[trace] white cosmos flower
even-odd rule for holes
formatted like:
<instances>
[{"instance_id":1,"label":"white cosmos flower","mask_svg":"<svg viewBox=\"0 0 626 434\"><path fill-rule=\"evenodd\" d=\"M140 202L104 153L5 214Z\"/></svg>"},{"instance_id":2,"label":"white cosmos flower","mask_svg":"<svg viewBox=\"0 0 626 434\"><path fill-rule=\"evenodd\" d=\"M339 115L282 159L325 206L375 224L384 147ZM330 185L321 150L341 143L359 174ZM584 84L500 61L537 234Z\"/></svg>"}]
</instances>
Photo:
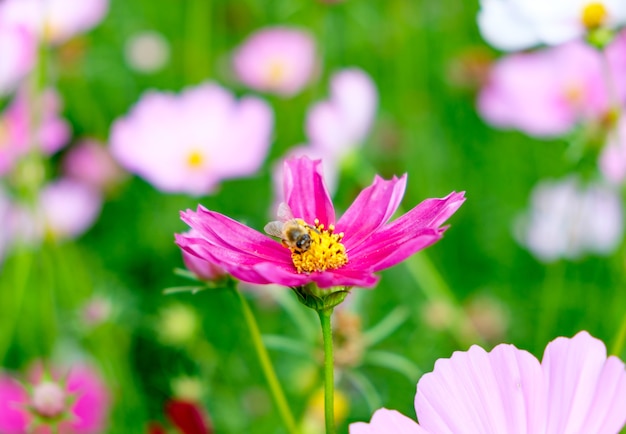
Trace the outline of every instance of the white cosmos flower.
<instances>
[{"instance_id":1,"label":"white cosmos flower","mask_svg":"<svg viewBox=\"0 0 626 434\"><path fill-rule=\"evenodd\" d=\"M615 28L626 25L626 1L621 0L480 0L481 8L478 15L478 22L481 33L487 42L497 48L507 51L513 51L520 50L541 44L555 45L584 36L589 31L600 27Z\"/></svg>"}]
</instances>

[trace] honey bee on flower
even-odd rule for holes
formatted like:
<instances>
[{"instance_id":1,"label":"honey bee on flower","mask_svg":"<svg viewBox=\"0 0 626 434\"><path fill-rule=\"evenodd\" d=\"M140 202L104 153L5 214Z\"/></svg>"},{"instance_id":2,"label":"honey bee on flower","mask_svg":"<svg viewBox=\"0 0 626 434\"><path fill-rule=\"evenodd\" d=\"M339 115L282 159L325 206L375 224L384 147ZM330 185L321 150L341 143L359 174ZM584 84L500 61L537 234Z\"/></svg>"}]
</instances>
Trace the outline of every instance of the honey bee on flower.
<instances>
[{"instance_id":1,"label":"honey bee on flower","mask_svg":"<svg viewBox=\"0 0 626 434\"><path fill-rule=\"evenodd\" d=\"M307 224L301 219L295 218L289 206L283 201L279 206L277 214L280 220L270 222L264 227L264 231L268 234L277 237L281 239L284 246L297 253L303 253L309 250L312 241L310 233L311 230L318 232L313 226Z\"/></svg>"}]
</instances>

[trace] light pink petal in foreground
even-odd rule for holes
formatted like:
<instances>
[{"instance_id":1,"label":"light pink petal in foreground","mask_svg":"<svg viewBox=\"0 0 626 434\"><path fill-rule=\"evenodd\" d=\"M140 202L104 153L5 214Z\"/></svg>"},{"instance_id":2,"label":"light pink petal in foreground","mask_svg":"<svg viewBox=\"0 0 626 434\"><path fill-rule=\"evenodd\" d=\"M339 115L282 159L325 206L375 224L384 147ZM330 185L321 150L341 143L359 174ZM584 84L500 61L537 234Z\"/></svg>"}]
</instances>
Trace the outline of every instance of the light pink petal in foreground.
<instances>
[{"instance_id":1,"label":"light pink petal in foreground","mask_svg":"<svg viewBox=\"0 0 626 434\"><path fill-rule=\"evenodd\" d=\"M351 424L349 430L349 434L429 434L429 432L419 426L416 422L396 411L383 408L376 411L372 417L370 423L359 422Z\"/></svg>"},{"instance_id":2,"label":"light pink petal in foreground","mask_svg":"<svg viewBox=\"0 0 626 434\"><path fill-rule=\"evenodd\" d=\"M587 434L618 433L626 422L626 371L622 362L614 356L606 358L606 348L602 342L592 337L586 332L581 332L570 339L561 337L554 340L547 346L542 362L542 367L547 380L548 390L548 419L547 432L555 434L560 433L579 432Z\"/></svg>"}]
</instances>

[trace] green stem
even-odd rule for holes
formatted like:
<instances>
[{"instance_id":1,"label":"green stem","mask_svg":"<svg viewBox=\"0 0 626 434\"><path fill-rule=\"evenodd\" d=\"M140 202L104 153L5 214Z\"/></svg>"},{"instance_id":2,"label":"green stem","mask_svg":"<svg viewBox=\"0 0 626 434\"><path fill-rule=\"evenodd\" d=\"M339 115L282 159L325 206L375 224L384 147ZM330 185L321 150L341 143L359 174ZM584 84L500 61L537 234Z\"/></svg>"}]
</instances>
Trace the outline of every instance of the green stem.
<instances>
[{"instance_id":1,"label":"green stem","mask_svg":"<svg viewBox=\"0 0 626 434\"><path fill-rule=\"evenodd\" d=\"M297 434L298 432L295 420L292 414L281 386L279 382L272 364L271 360L263 343L261 334L258 325L251 309L246 299L234 285L233 290L237 296L241 304L242 311L254 348L270 390L270 392L285 426L290 434Z\"/></svg>"},{"instance_id":2,"label":"green stem","mask_svg":"<svg viewBox=\"0 0 626 434\"><path fill-rule=\"evenodd\" d=\"M325 393L325 416L326 434L336 434L334 415L334 371L333 344L331 322L332 308L318 311L322 329L324 349L324 371Z\"/></svg>"},{"instance_id":3,"label":"green stem","mask_svg":"<svg viewBox=\"0 0 626 434\"><path fill-rule=\"evenodd\" d=\"M617 335L615 339L611 349L610 354L618 356L620 355L624 347L624 344L626 340L626 315L625 315Z\"/></svg>"}]
</instances>

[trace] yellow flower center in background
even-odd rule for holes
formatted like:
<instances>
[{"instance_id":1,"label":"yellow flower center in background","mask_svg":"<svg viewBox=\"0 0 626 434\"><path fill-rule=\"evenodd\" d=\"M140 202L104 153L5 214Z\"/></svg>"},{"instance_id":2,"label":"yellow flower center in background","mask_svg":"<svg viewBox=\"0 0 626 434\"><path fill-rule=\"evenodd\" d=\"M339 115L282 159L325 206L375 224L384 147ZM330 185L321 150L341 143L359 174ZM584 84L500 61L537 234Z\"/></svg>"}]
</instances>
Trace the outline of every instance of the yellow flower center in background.
<instances>
[{"instance_id":1,"label":"yellow flower center in background","mask_svg":"<svg viewBox=\"0 0 626 434\"><path fill-rule=\"evenodd\" d=\"M205 160L204 156L201 152L197 151L193 151L188 155L187 159L187 163L190 168L194 169L198 168L204 164Z\"/></svg>"},{"instance_id":2,"label":"yellow flower center in background","mask_svg":"<svg viewBox=\"0 0 626 434\"><path fill-rule=\"evenodd\" d=\"M4 119L0 119L0 149L4 148L8 148L9 142L9 136L10 134L8 122Z\"/></svg>"},{"instance_id":3,"label":"yellow flower center in background","mask_svg":"<svg viewBox=\"0 0 626 434\"><path fill-rule=\"evenodd\" d=\"M608 16L608 12L606 8L602 2L593 2L587 4L584 8L582 14L582 20L583 24L587 29L591 30L596 29L600 27L605 23Z\"/></svg>"},{"instance_id":4,"label":"yellow flower center in background","mask_svg":"<svg viewBox=\"0 0 626 434\"><path fill-rule=\"evenodd\" d=\"M299 252L291 248L291 257L294 265L298 273L310 273L316 271L322 271L339 268L348 262L345 246L341 243L344 233L334 233L334 225L329 225L327 230L316 218L315 223L315 227L308 227L308 231L311 238L311 242L309 248L305 251Z\"/></svg>"},{"instance_id":5,"label":"yellow flower center in background","mask_svg":"<svg viewBox=\"0 0 626 434\"><path fill-rule=\"evenodd\" d=\"M266 81L269 87L274 87L278 86L284 81L286 74L286 67L283 61L276 59L271 62L268 66L266 73Z\"/></svg>"}]
</instances>

